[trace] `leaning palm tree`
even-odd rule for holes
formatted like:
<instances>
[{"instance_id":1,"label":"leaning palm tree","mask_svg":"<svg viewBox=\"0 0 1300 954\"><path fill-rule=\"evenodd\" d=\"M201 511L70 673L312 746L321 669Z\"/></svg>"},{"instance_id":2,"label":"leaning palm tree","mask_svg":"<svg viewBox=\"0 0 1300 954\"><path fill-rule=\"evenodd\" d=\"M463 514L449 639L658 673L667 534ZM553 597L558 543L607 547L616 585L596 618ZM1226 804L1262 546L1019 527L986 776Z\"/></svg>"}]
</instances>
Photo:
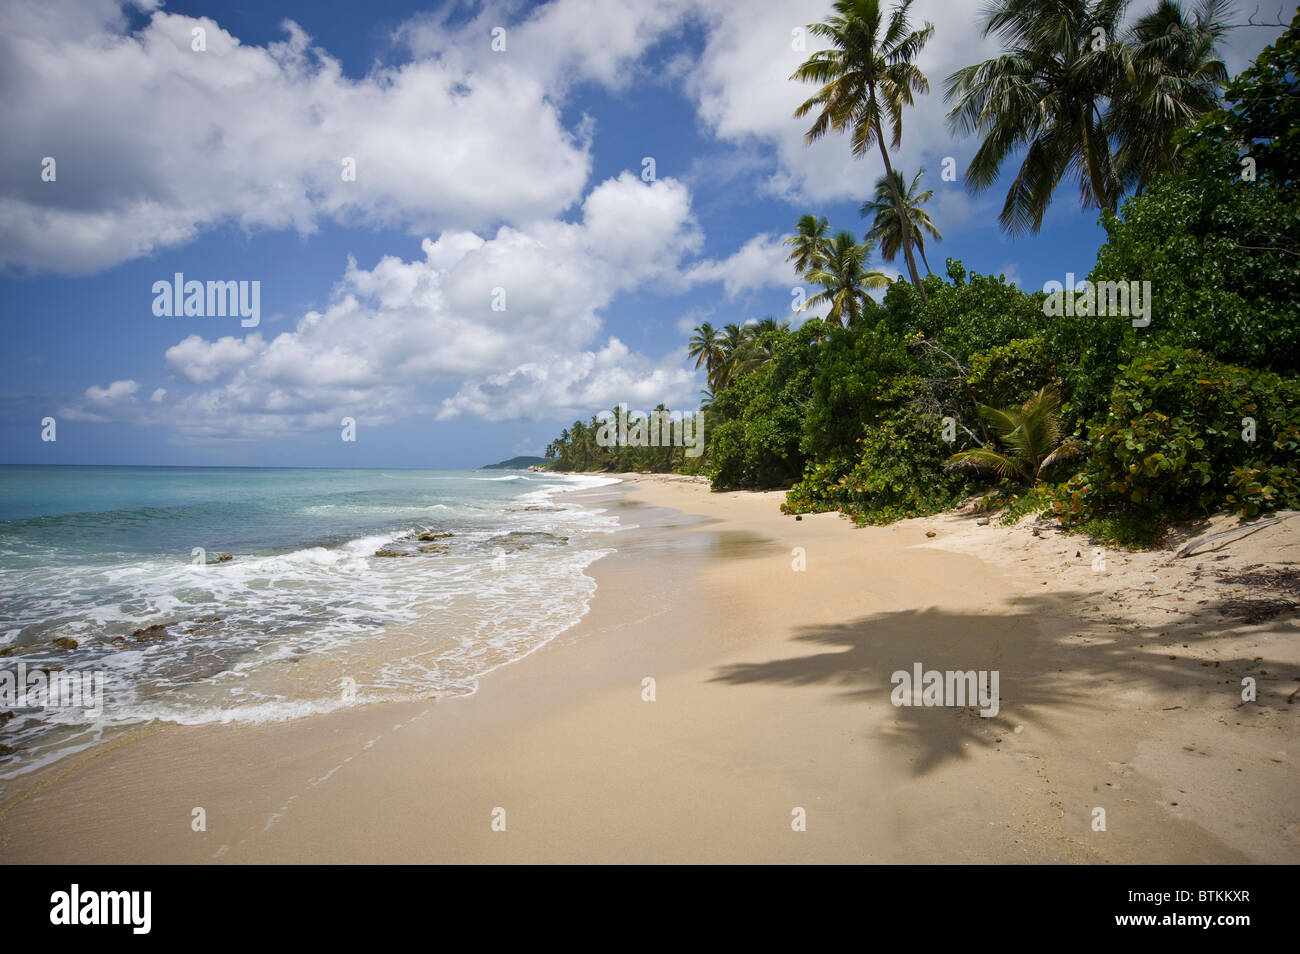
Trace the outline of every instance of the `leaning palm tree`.
<instances>
[{"instance_id":1,"label":"leaning palm tree","mask_svg":"<svg viewBox=\"0 0 1300 954\"><path fill-rule=\"evenodd\" d=\"M1115 210L1121 191L1102 114L1111 92L1123 78L1124 61L1117 35L1127 0L997 0L983 12L983 35L998 34L1005 44L1001 55L957 71L946 79L945 96L954 103L948 115L949 128L964 133L979 132L985 137L966 170L965 183L974 193L982 192L994 183L1005 160L1023 150L1024 158L1006 196L999 220L1009 233L1038 232L1056 186L1066 174L1076 177L1083 205Z\"/></svg>"},{"instance_id":2,"label":"leaning palm tree","mask_svg":"<svg viewBox=\"0 0 1300 954\"><path fill-rule=\"evenodd\" d=\"M891 280L881 272L867 269L865 263L874 247L873 243L858 244L851 232L841 230L832 242L830 254L823 266L808 273L808 278L822 285L823 290L804 301L803 309L829 303L831 307L826 317L827 321L846 326L852 326L861 316L868 289L887 287Z\"/></svg>"},{"instance_id":3,"label":"leaning palm tree","mask_svg":"<svg viewBox=\"0 0 1300 954\"><path fill-rule=\"evenodd\" d=\"M1057 411L1060 405L1060 395L1052 386L1044 386L1019 407L1002 410L982 405L978 405L978 412L995 436L997 442L1007 449L1005 453L986 446L960 452L952 456L946 464L947 469L989 470L1001 477L1037 484L1050 466L1057 462L1081 455L1087 448L1083 442L1072 439L1062 443Z\"/></svg>"},{"instance_id":4,"label":"leaning palm tree","mask_svg":"<svg viewBox=\"0 0 1300 954\"><path fill-rule=\"evenodd\" d=\"M1039 231L1054 191L1064 177L1076 179L1083 206L1115 211L1127 185L1142 184L1171 166L1176 148L1169 141L1173 131L1195 121L1216 98L1215 78L1221 75L1214 48L1223 31L1220 0L1204 0L1194 22L1187 21L1177 3L1165 2L1121 37L1120 28L1129 0L997 0L984 12L984 35L999 34L1005 45L1001 55L955 72L946 79L945 94L953 104L947 119L952 130L984 136L964 176L968 187L978 194L993 184L1007 158L1024 153L998 220L1011 235Z\"/></svg>"},{"instance_id":5,"label":"leaning palm tree","mask_svg":"<svg viewBox=\"0 0 1300 954\"><path fill-rule=\"evenodd\" d=\"M912 30L907 16L912 0L901 0L887 16L879 0L836 0L834 15L807 27L812 34L829 40L833 47L813 53L790 78L820 84L818 92L799 106L794 115L799 119L815 111L818 116L804 138L811 143L831 131L850 130L853 154L860 156L877 144L891 183L893 168L885 142L886 131L891 132L892 149L901 146L903 107L913 105L915 92L929 93L929 82L913 61L933 34L933 25L927 22L921 30ZM912 253L914 239L910 221L904 220L902 244L912 282L924 300L926 296ZM894 196L901 207L901 195Z\"/></svg>"},{"instance_id":6,"label":"leaning palm tree","mask_svg":"<svg viewBox=\"0 0 1300 954\"><path fill-rule=\"evenodd\" d=\"M796 273L802 275L807 271L817 267L824 261L829 245L829 222L825 216L816 216L807 212L798 221L795 235L787 238L784 244L793 248L786 260L793 263Z\"/></svg>"},{"instance_id":7,"label":"leaning palm tree","mask_svg":"<svg viewBox=\"0 0 1300 954\"><path fill-rule=\"evenodd\" d=\"M723 360L724 354L722 339L715 328L709 322L705 322L695 328L688 347L688 356L696 358L695 368L704 367L707 379L712 383L717 369Z\"/></svg>"},{"instance_id":8,"label":"leaning palm tree","mask_svg":"<svg viewBox=\"0 0 1300 954\"><path fill-rule=\"evenodd\" d=\"M933 189L917 194L918 183L925 172L923 167L913 179L911 186L904 189L904 177L899 170L892 171L895 182L891 185L886 175L877 180L874 199L864 202L859 210L862 217L873 219L867 238L878 243L884 261L894 261L903 244L903 220L905 216L910 222L915 242L928 274L932 274L924 248L924 232L928 233L938 241L943 239L927 212L920 207L933 197ZM895 201L895 195L902 195L902 211Z\"/></svg>"},{"instance_id":9,"label":"leaning palm tree","mask_svg":"<svg viewBox=\"0 0 1300 954\"><path fill-rule=\"evenodd\" d=\"M1217 49L1227 29L1223 20L1229 9L1228 0L1202 0L1190 19L1174 0L1162 0L1154 10L1137 21L1125 37L1125 50L1134 81L1123 86L1113 97L1107 119L1110 132L1119 143L1115 161L1120 179L1140 193L1157 174L1179 169L1179 146L1172 135L1179 129L1189 127L1219 103L1219 89L1228 79L1226 66Z\"/></svg>"}]
</instances>

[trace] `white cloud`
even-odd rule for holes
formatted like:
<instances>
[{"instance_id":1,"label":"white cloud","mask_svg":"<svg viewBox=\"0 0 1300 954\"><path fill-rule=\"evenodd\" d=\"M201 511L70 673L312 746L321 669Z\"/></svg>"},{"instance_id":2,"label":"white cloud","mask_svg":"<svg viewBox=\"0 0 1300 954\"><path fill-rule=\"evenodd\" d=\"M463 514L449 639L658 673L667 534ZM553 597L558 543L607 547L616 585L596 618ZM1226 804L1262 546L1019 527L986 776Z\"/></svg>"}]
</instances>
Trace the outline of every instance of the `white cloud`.
<instances>
[{"instance_id":1,"label":"white cloud","mask_svg":"<svg viewBox=\"0 0 1300 954\"><path fill-rule=\"evenodd\" d=\"M555 0L529 10L527 16L519 18L519 2L487 2L469 24L449 24L450 6L440 12L417 15L397 29L397 37L418 57L454 57L474 65L531 77L561 93L577 81L593 81L617 90L648 76L638 73L639 60L646 49L670 33L683 29L699 0L622 0L614 4L605 0ZM493 29L505 28L505 50L492 49Z\"/></svg>"},{"instance_id":2,"label":"white cloud","mask_svg":"<svg viewBox=\"0 0 1300 954\"><path fill-rule=\"evenodd\" d=\"M140 385L134 380L125 379L114 381L104 387L92 385L85 389L81 403L59 409L59 417L73 420L100 422L123 418L134 415L137 403L133 397Z\"/></svg>"},{"instance_id":3,"label":"white cloud","mask_svg":"<svg viewBox=\"0 0 1300 954\"><path fill-rule=\"evenodd\" d=\"M303 429L337 426L341 415L364 417L368 425L413 413L472 414L491 419L552 416L617 400L680 400L693 391L694 378L676 353L658 362L632 353L615 338L592 350L602 331L601 311L619 294L649 283L682 284L681 260L701 242L687 188L669 177L646 184L628 173L599 184L587 197L578 223L541 221L522 228L502 227L488 239L470 232L447 232L422 242L423 257L410 261L387 255L367 270L351 260L327 308L302 315L292 329L267 340L260 333L211 339L191 333L165 352L166 367L183 383L205 387L167 405L180 433L201 439L271 436ZM426 384L456 390L453 398L425 407L416 396ZM496 289L504 291L504 311L492 308ZM87 404L103 404L93 390Z\"/></svg>"},{"instance_id":4,"label":"white cloud","mask_svg":"<svg viewBox=\"0 0 1300 954\"><path fill-rule=\"evenodd\" d=\"M6 236L0 263L11 268L72 273L92 272L193 238L201 231L221 224L312 232L320 220L405 227L416 232L546 218L560 213L578 199L590 170L589 144L565 129L544 85L518 71L471 70L451 60L423 59L352 80L291 21L284 22L286 40L263 47L245 45L213 21L157 12L139 33L127 35L111 7L100 2L88 18L75 6L27 4L6 8L0 55L6 64L4 96L0 98L0 164L7 194L0 202L0 225ZM57 179L46 183L40 177L43 156L56 159ZM207 29L207 51L191 50L191 28ZM356 159L356 181L342 180L343 157Z\"/></svg>"},{"instance_id":5,"label":"white cloud","mask_svg":"<svg viewBox=\"0 0 1300 954\"><path fill-rule=\"evenodd\" d=\"M719 261L709 260L698 263L687 270L687 279L692 282L721 282L727 298L733 300L742 293L772 287L789 288L800 282L791 264L786 261L790 250L785 246L783 237L768 232L752 236L740 249L726 259Z\"/></svg>"},{"instance_id":6,"label":"white cloud","mask_svg":"<svg viewBox=\"0 0 1300 954\"><path fill-rule=\"evenodd\" d=\"M134 380L118 380L105 387L91 386L86 389L85 394L86 399L92 404L101 406L114 404L132 396L138 390L139 386Z\"/></svg>"},{"instance_id":7,"label":"white cloud","mask_svg":"<svg viewBox=\"0 0 1300 954\"><path fill-rule=\"evenodd\" d=\"M209 343L196 334L192 334L165 352L165 358L172 371L179 377L191 383L204 383L212 381L246 362L264 349L264 342L260 334L254 334L242 339L226 336ZM161 400L161 396L155 392L154 402Z\"/></svg>"},{"instance_id":8,"label":"white cloud","mask_svg":"<svg viewBox=\"0 0 1300 954\"><path fill-rule=\"evenodd\" d=\"M467 413L490 421L574 414L585 416L598 408L609 408L621 401L633 406L653 407L661 401L673 408L693 404L694 375L684 369L679 356L672 356L657 363L644 356L632 353L618 338L610 338L601 350L553 357L549 360L525 362L508 371L466 384L442 403L437 416L440 421Z\"/></svg>"}]
</instances>

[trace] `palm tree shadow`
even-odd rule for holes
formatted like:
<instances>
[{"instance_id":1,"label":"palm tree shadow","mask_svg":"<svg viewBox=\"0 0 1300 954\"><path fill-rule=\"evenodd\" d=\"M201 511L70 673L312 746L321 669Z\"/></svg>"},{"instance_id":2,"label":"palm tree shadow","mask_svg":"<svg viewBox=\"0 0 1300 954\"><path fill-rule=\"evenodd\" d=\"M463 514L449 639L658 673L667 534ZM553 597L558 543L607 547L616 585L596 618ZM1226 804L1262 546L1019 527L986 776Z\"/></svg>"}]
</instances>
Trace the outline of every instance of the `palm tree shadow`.
<instances>
[{"instance_id":1,"label":"palm tree shadow","mask_svg":"<svg viewBox=\"0 0 1300 954\"><path fill-rule=\"evenodd\" d=\"M1024 596L1001 613L955 612L935 607L869 615L847 623L800 628L791 642L828 648L801 655L721 667L711 681L737 686L760 684L835 688L846 702L893 708L880 731L884 740L917 777L959 758L1026 723L1067 736L1083 712L1109 710L1132 691L1176 690L1191 694L1187 704L1227 708L1239 702L1238 676L1266 666L1253 656L1218 656L1212 669L1181 653L1171 660L1168 647L1212 640L1219 625L1212 621L1153 627L1129 626L1118 632L1104 620L1078 618L1084 602L1096 594ZM925 670L998 671L998 713L982 717L975 702L963 707L894 706L891 699L896 671L911 673L916 662Z\"/></svg>"}]
</instances>

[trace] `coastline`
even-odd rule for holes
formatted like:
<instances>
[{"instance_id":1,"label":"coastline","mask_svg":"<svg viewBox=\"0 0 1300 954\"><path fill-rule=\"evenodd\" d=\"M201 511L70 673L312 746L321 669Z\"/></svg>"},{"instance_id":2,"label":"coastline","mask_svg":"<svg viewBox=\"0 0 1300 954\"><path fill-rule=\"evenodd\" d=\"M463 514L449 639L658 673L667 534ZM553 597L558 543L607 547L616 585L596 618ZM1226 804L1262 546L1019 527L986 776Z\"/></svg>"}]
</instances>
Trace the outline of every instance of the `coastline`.
<instances>
[{"instance_id":1,"label":"coastline","mask_svg":"<svg viewBox=\"0 0 1300 954\"><path fill-rule=\"evenodd\" d=\"M1300 560L1300 520L1211 544L1176 562L1167 552L1112 554L1100 573L1081 537L979 524L961 512L859 530L834 513L791 518L778 512L781 493L713 493L695 480L618 474L621 484L575 493L640 526L619 535L615 552L587 569L599 585L586 617L539 649L485 677L474 695L435 702L388 703L271 725L157 726L133 732L11 784L0 803L0 862L879 862L1294 863L1300 860L1300 796L1295 789L1295 705L1286 702L1300 672L1294 609L1250 624L1224 598L1247 599L1253 584L1223 584L1216 576ZM989 719L967 709L894 707L889 674L915 662L929 668L1000 669L1001 711ZM1258 702L1241 703L1240 679L1257 679ZM204 808L207 831L192 831L193 809ZM491 830L495 808L506 809L506 831ZM790 829L796 807L807 814L807 831ZM655 679L655 702L642 701L645 677ZM1091 828L1098 806L1106 810L1106 831ZM792 570L795 547L803 547L806 570Z\"/></svg>"}]
</instances>

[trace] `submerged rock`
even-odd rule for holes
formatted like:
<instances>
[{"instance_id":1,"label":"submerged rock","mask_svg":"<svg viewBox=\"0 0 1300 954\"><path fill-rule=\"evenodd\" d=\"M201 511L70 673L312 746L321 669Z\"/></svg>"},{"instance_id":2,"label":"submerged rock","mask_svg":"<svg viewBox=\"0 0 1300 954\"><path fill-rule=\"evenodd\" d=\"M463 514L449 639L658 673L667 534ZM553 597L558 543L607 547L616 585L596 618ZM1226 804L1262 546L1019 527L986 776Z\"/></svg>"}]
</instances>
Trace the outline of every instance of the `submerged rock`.
<instances>
[{"instance_id":1,"label":"submerged rock","mask_svg":"<svg viewBox=\"0 0 1300 954\"><path fill-rule=\"evenodd\" d=\"M231 553L220 553L217 559L217 562L228 562L234 559Z\"/></svg>"},{"instance_id":2,"label":"submerged rock","mask_svg":"<svg viewBox=\"0 0 1300 954\"><path fill-rule=\"evenodd\" d=\"M428 542L453 537L455 533L449 532L423 532L418 535L417 540L421 542Z\"/></svg>"},{"instance_id":3,"label":"submerged rock","mask_svg":"<svg viewBox=\"0 0 1300 954\"><path fill-rule=\"evenodd\" d=\"M77 640L67 637L57 637L52 640L53 645L66 650L74 650L78 648L78 644Z\"/></svg>"},{"instance_id":4,"label":"submerged rock","mask_svg":"<svg viewBox=\"0 0 1300 954\"><path fill-rule=\"evenodd\" d=\"M408 552L395 550L387 547L375 551L374 556L379 557L389 558L408 557L412 555Z\"/></svg>"},{"instance_id":5,"label":"submerged rock","mask_svg":"<svg viewBox=\"0 0 1300 954\"><path fill-rule=\"evenodd\" d=\"M493 538L489 543L510 550L527 550L530 546L547 544L556 545L566 545L570 537L557 535L540 531L512 531L501 536Z\"/></svg>"},{"instance_id":6,"label":"submerged rock","mask_svg":"<svg viewBox=\"0 0 1300 954\"><path fill-rule=\"evenodd\" d=\"M135 630L131 634L139 643L147 640L165 638L168 634L166 624L153 624L153 625Z\"/></svg>"}]
</instances>

